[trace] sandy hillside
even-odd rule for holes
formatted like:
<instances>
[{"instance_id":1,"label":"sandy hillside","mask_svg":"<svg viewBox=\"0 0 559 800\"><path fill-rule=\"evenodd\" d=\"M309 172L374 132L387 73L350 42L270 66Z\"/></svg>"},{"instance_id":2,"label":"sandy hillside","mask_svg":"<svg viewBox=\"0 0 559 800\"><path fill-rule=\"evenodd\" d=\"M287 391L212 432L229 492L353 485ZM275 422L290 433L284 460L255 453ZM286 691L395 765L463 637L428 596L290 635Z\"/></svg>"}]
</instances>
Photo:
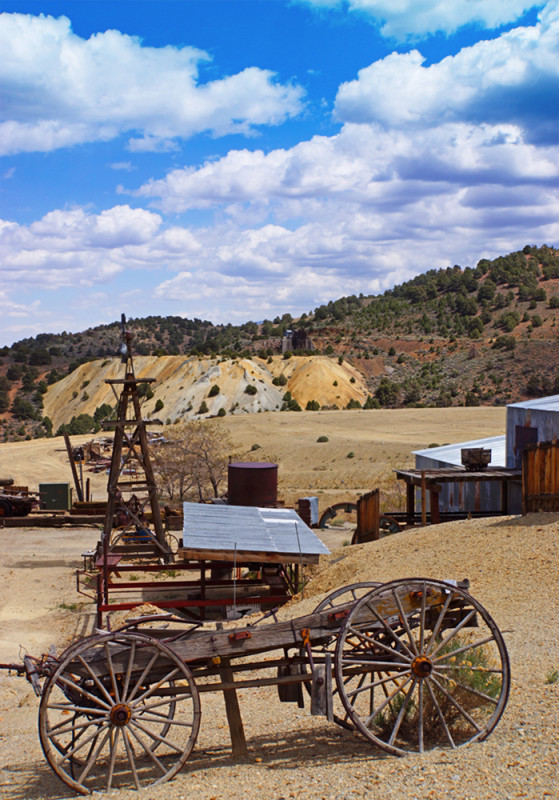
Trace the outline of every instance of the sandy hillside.
<instances>
[{"instance_id":1,"label":"sandy hillside","mask_svg":"<svg viewBox=\"0 0 559 800\"><path fill-rule=\"evenodd\" d=\"M221 426L232 438L232 455L241 460L248 457L264 461L270 460L279 463L279 495L291 506L299 497L318 495L321 509L338 500L355 498L356 494L381 486L386 511L402 501L405 490L392 479L392 469L414 465L413 450L451 441L456 442L505 433L505 411L503 407L479 407L474 408L421 409L266 413L230 416L207 423ZM0 444L0 474L36 489L40 482L66 482L72 480L63 439L59 438ZM105 499L107 475L84 472L90 478L94 499ZM76 444L92 437L71 437ZM316 440L325 434L330 441L320 443ZM261 449L250 451L256 443Z\"/></svg>"},{"instance_id":2,"label":"sandy hillside","mask_svg":"<svg viewBox=\"0 0 559 800\"><path fill-rule=\"evenodd\" d=\"M304 409L308 400L315 400L322 405L343 407L352 399L363 403L367 396L363 375L346 362L340 365L338 361L322 356L295 356L286 361L278 355L266 361L258 358L229 360L179 356L138 356L134 360L136 378L155 378L152 388L155 397L146 402L145 415L155 414L155 405L159 399L164 405L157 415L162 421L195 418L203 401L207 406L209 415L216 415L222 407L228 414L250 413L279 410L288 390ZM69 422L73 416L83 413L93 414L98 407L105 403L114 406L116 402L112 389L104 381L123 377L123 366L118 358L107 359L84 363L62 380L50 386L44 397L44 414L52 420L55 430L63 423ZM273 380L283 375L287 381L283 386L274 385ZM209 391L215 385L219 386L220 393L210 398ZM249 394L245 390L250 386L257 391Z\"/></svg>"},{"instance_id":3,"label":"sandy hillside","mask_svg":"<svg viewBox=\"0 0 559 800\"><path fill-rule=\"evenodd\" d=\"M281 611L281 615L296 617L313 609L324 591L354 580L388 580L412 574L446 578L470 578L472 595L488 609L504 636L511 660L512 692L502 720L486 742L452 750L441 748L400 759L382 753L360 737L291 704L280 704L274 687L240 690L239 695L249 750L247 758L232 758L222 697L216 694L203 694L201 729L196 746L183 771L171 782L141 793L151 800L247 800L352 800L449 798L453 800L498 800L558 798L559 682L548 682L559 667L559 514L539 514L526 517L452 523L407 532L354 548L342 548L322 561L301 602ZM80 554L95 535L93 531L42 531L24 529L0 532L0 579L8 591L0 595L0 661L17 658L20 644L35 654L53 643L62 647L70 637L92 629L91 605L73 606L85 599L75 594L71 568L80 564ZM60 783L43 758L37 735L37 699L24 679L0 675L0 793L4 800L60 800L74 795ZM112 790L108 797L118 800L139 800L137 792Z\"/></svg>"}]
</instances>

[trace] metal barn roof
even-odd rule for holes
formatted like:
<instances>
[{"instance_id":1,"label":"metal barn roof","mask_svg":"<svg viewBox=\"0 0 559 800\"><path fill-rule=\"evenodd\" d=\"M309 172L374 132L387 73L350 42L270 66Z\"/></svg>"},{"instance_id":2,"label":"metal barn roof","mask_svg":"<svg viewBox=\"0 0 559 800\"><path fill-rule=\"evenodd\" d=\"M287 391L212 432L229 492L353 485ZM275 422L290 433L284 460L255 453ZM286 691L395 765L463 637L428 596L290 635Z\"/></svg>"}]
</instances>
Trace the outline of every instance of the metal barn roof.
<instances>
[{"instance_id":1,"label":"metal barn roof","mask_svg":"<svg viewBox=\"0 0 559 800\"><path fill-rule=\"evenodd\" d=\"M207 559L218 560L217 553L231 561L236 552L239 561L253 554L255 561L292 561L317 562L320 554L329 554L329 550L318 537L301 519L293 509L222 505L209 505L193 503L184 503L183 556L202 559L207 552Z\"/></svg>"},{"instance_id":2,"label":"metal barn roof","mask_svg":"<svg viewBox=\"0 0 559 800\"><path fill-rule=\"evenodd\" d=\"M550 396L537 398L507 405L507 408L512 408L535 409L545 411L550 411L559 412L559 394Z\"/></svg>"},{"instance_id":3,"label":"metal barn roof","mask_svg":"<svg viewBox=\"0 0 559 800\"><path fill-rule=\"evenodd\" d=\"M506 466L506 435L501 435L487 438L458 443L449 444L437 447L414 451L413 454L430 460L458 466L462 466L461 455L461 450L471 448L480 448L491 449L491 459L490 466L497 467L502 467Z\"/></svg>"}]
</instances>

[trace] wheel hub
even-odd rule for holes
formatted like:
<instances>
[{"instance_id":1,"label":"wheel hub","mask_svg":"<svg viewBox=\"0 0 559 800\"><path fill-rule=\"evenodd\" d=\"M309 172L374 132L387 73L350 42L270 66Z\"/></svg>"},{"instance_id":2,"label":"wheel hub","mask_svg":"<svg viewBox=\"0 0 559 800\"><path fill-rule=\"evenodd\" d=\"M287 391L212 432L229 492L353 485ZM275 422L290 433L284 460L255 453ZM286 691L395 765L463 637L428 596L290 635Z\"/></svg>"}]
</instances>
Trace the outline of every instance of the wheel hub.
<instances>
[{"instance_id":1,"label":"wheel hub","mask_svg":"<svg viewBox=\"0 0 559 800\"><path fill-rule=\"evenodd\" d=\"M130 721L131 715L131 708L127 704L119 703L114 706L111 710L110 715L111 722L118 727L123 727Z\"/></svg>"},{"instance_id":2,"label":"wheel hub","mask_svg":"<svg viewBox=\"0 0 559 800\"><path fill-rule=\"evenodd\" d=\"M432 663L429 657L423 655L415 658L411 665L413 673L418 677L423 678L427 677L431 674L433 667Z\"/></svg>"}]
</instances>

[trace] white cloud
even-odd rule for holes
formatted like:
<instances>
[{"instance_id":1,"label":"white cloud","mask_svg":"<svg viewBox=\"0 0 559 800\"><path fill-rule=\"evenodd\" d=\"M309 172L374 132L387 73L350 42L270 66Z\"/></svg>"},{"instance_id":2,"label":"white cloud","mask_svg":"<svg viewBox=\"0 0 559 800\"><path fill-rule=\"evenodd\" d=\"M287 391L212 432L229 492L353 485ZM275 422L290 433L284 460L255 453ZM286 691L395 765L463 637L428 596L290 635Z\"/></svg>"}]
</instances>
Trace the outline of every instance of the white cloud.
<instances>
[{"instance_id":1,"label":"white cloud","mask_svg":"<svg viewBox=\"0 0 559 800\"><path fill-rule=\"evenodd\" d=\"M436 33L452 34L460 28L472 24L488 29L494 29L518 19L531 8L540 7L544 4L541 0L298 0L318 8L333 8L348 7L350 11L362 13L374 19L384 37L403 40Z\"/></svg>"},{"instance_id":2,"label":"white cloud","mask_svg":"<svg viewBox=\"0 0 559 800\"><path fill-rule=\"evenodd\" d=\"M554 131L550 125L550 111L559 98L559 15L547 9L536 26L514 29L491 41L481 41L430 66L423 66L423 56L416 50L403 54L394 53L360 71L358 79L341 85L336 100L336 114L342 121L363 123L380 123L387 126L408 129L430 127L441 123L455 121L522 124L532 140L556 140L555 120L552 115Z\"/></svg>"},{"instance_id":3,"label":"white cloud","mask_svg":"<svg viewBox=\"0 0 559 800\"><path fill-rule=\"evenodd\" d=\"M159 215L145 209L133 209L128 206L117 206L95 215L86 213L83 209L55 210L27 226L11 222L0 222L0 256L2 260L4 285L16 291L32 290L38 285L53 289L107 282L126 269L138 270L157 269L169 263L181 262L191 254L200 251L200 244L188 230L172 228L161 230L162 219Z\"/></svg>"},{"instance_id":4,"label":"white cloud","mask_svg":"<svg viewBox=\"0 0 559 800\"><path fill-rule=\"evenodd\" d=\"M219 136L234 132L248 134L258 125L278 124L301 111L302 91L299 87L279 84L271 71L250 67L237 74L204 83L199 81L198 67L210 57L194 47L144 47L138 39L113 30L96 34L85 40L72 33L69 19L4 13L0 15L0 80L3 86L3 109L0 127L0 154L35 150L46 151L78 143L110 139L124 132L140 132L140 136L133 136L130 143L131 150L170 149L175 138L186 138L204 130Z\"/></svg>"}]
</instances>

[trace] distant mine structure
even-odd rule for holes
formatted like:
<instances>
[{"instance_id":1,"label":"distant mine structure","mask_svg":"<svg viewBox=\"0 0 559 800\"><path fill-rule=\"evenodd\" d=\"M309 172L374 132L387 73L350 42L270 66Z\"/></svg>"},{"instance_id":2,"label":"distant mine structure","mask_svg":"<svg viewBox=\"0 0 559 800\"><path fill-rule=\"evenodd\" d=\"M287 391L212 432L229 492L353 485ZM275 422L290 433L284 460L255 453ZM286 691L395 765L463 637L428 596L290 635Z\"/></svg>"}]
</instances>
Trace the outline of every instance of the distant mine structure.
<instances>
[{"instance_id":1,"label":"distant mine structure","mask_svg":"<svg viewBox=\"0 0 559 800\"><path fill-rule=\"evenodd\" d=\"M314 350L314 345L311 339L309 338L308 333L305 329L300 328L293 330L287 330L282 338L281 349L282 353L290 351L294 353L301 351L310 351Z\"/></svg>"}]
</instances>

